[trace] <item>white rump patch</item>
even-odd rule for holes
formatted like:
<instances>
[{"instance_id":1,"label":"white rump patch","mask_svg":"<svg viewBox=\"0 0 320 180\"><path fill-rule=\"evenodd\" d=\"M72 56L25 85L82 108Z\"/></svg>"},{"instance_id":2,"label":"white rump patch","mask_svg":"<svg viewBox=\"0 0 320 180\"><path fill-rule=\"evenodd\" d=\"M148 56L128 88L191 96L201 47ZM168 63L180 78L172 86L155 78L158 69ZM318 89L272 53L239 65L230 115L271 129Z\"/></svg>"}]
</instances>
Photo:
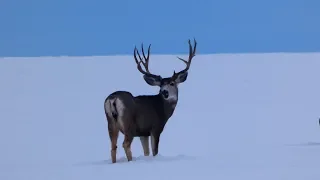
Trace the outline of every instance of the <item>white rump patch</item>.
<instances>
[{"instance_id":1,"label":"white rump patch","mask_svg":"<svg viewBox=\"0 0 320 180\"><path fill-rule=\"evenodd\" d=\"M117 112L118 116L117 120L116 120L118 128L121 130L125 129L124 128L124 122L122 118L123 118L124 110L125 107L122 101L118 98L113 98L115 99L108 99L106 102L105 106L107 114L111 117L113 117L112 114L112 112ZM113 103L115 102L116 106L115 108L113 104Z\"/></svg>"},{"instance_id":2,"label":"white rump patch","mask_svg":"<svg viewBox=\"0 0 320 180\"><path fill-rule=\"evenodd\" d=\"M116 106L116 110L118 114L117 124L119 129L123 131L124 129L124 123L123 119L124 111L125 107L123 102L118 98L115 99Z\"/></svg>"},{"instance_id":3,"label":"white rump patch","mask_svg":"<svg viewBox=\"0 0 320 180\"><path fill-rule=\"evenodd\" d=\"M109 98L105 103L104 107L105 107L106 112L108 115L108 116L112 117L112 108L111 110L112 106L110 106L113 101L113 99L110 100Z\"/></svg>"}]
</instances>

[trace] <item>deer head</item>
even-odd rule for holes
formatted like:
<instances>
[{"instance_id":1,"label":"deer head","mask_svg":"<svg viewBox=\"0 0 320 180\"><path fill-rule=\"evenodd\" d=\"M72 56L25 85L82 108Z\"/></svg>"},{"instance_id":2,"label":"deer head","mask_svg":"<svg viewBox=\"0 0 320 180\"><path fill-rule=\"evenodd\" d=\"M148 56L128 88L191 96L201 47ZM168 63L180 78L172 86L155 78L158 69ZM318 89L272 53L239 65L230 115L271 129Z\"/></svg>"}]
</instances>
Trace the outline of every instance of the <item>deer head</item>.
<instances>
[{"instance_id":1,"label":"deer head","mask_svg":"<svg viewBox=\"0 0 320 180\"><path fill-rule=\"evenodd\" d=\"M177 73L174 71L172 76L170 77L163 78L159 75L157 75L150 73L149 68L149 59L151 43L148 48L148 53L146 57L145 55L143 45L142 46L142 51L143 59L140 55L136 47L134 49L134 57L137 65L137 69L143 74L143 77L147 84L151 85L152 86L159 86L160 88L160 92L159 92L165 100L174 102L178 100L178 85L181 83L185 82L188 76L188 71L190 67L192 59L195 55L197 42L194 38L194 45L193 49L190 40L188 41L189 45L189 56L188 60L185 60L179 57L177 57L178 59L182 61L186 64L186 68L181 71ZM141 64L143 65L145 70L142 69ZM138 61L137 56L137 54L139 59Z\"/></svg>"}]
</instances>

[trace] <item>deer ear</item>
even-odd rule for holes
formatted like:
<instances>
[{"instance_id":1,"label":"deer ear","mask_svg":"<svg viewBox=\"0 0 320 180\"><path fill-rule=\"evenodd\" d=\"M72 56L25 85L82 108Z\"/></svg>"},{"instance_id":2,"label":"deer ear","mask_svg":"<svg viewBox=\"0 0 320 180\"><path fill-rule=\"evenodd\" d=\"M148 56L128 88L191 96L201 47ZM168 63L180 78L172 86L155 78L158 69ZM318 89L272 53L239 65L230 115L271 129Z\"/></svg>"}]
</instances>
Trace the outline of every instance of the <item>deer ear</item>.
<instances>
[{"instance_id":1,"label":"deer ear","mask_svg":"<svg viewBox=\"0 0 320 180\"><path fill-rule=\"evenodd\" d=\"M147 84L151 85L152 86L160 86L161 84L161 80L162 80L161 76L160 76L144 75L143 77Z\"/></svg>"},{"instance_id":2,"label":"deer ear","mask_svg":"<svg viewBox=\"0 0 320 180\"><path fill-rule=\"evenodd\" d=\"M178 74L176 79L175 80L175 81L177 84L185 82L188 76L188 71L187 71L183 73L180 73Z\"/></svg>"}]
</instances>

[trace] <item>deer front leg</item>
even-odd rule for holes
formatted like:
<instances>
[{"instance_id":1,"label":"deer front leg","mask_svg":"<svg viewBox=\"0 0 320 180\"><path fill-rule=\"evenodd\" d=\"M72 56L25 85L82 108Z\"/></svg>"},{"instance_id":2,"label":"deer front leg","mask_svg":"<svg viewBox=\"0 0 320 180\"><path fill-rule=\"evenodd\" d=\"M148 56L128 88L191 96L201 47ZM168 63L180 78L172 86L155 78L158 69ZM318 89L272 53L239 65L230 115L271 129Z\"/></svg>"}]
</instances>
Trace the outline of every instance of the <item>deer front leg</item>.
<instances>
[{"instance_id":1,"label":"deer front leg","mask_svg":"<svg viewBox=\"0 0 320 180\"><path fill-rule=\"evenodd\" d=\"M144 154L144 156L149 156L150 152L149 151L149 137L147 136L143 137L142 135L140 138L140 140L143 148Z\"/></svg>"},{"instance_id":2,"label":"deer front leg","mask_svg":"<svg viewBox=\"0 0 320 180\"><path fill-rule=\"evenodd\" d=\"M125 135L125 137L123 143L123 147L128 161L132 161L132 155L131 148L131 144L133 140L133 136Z\"/></svg>"},{"instance_id":3,"label":"deer front leg","mask_svg":"<svg viewBox=\"0 0 320 180\"><path fill-rule=\"evenodd\" d=\"M117 142L119 133L119 129L112 123L108 123L108 127L109 135L111 142L111 155L112 163L115 163L116 161L117 146Z\"/></svg>"},{"instance_id":4,"label":"deer front leg","mask_svg":"<svg viewBox=\"0 0 320 180\"><path fill-rule=\"evenodd\" d=\"M151 134L151 143L153 156L156 156L158 153L159 142L160 138L160 134L156 133L152 133L154 134Z\"/></svg>"}]
</instances>

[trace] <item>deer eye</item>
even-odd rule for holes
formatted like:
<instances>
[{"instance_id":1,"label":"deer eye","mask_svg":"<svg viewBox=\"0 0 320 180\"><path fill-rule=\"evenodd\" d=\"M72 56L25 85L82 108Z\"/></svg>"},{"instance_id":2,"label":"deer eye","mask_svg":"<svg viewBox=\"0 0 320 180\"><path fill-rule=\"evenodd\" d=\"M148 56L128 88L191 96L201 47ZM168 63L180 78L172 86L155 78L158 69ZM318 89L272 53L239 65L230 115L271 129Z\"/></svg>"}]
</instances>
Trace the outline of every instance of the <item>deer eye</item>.
<instances>
[{"instance_id":1,"label":"deer eye","mask_svg":"<svg viewBox=\"0 0 320 180\"><path fill-rule=\"evenodd\" d=\"M174 83L172 82L169 84L172 86L174 86Z\"/></svg>"}]
</instances>

